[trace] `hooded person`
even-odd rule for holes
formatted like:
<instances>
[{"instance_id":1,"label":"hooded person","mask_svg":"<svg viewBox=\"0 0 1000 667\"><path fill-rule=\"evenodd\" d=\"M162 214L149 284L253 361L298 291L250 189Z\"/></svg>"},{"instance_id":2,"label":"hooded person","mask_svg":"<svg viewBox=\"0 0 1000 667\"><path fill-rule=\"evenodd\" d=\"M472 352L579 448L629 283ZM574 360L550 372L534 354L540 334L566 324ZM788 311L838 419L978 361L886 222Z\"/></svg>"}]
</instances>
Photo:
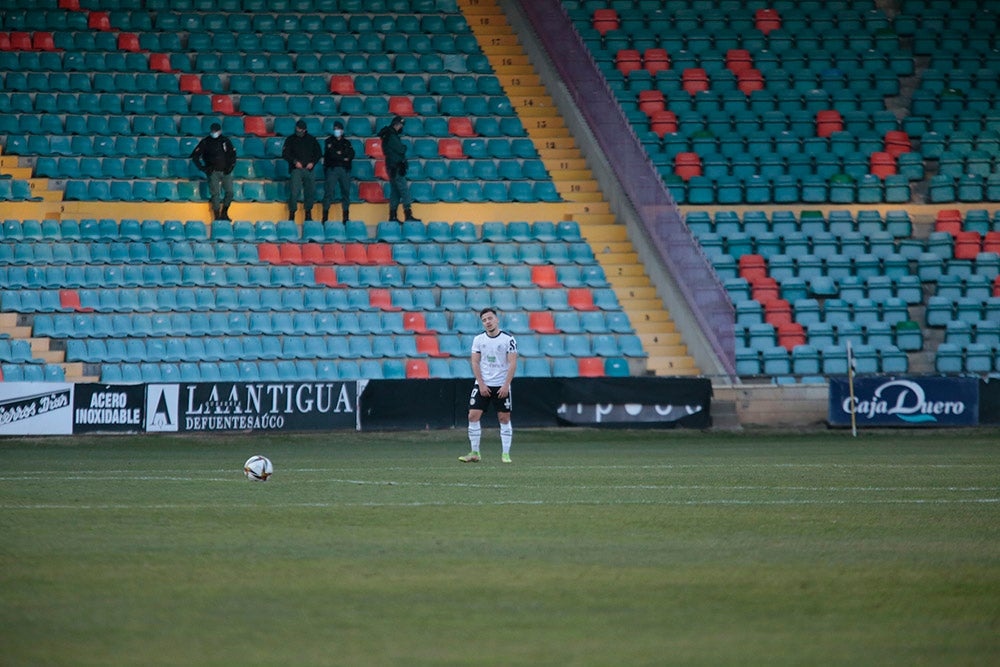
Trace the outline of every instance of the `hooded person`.
<instances>
[{"instance_id":1,"label":"hooded person","mask_svg":"<svg viewBox=\"0 0 1000 667\"><path fill-rule=\"evenodd\" d=\"M285 140L281 157L288 163L290 176L289 219L294 220L300 196L302 198L305 210L305 220L311 220L312 209L315 202L315 177L313 169L322 157L322 151L316 138L309 134L304 120L298 120L295 125L295 132Z\"/></svg>"},{"instance_id":2,"label":"hooded person","mask_svg":"<svg viewBox=\"0 0 1000 667\"><path fill-rule=\"evenodd\" d=\"M398 221L398 205L403 204L405 220L420 222L413 214L411 209L412 201L406 176L408 168L407 156L407 147L400 138L404 124L404 119L400 116L395 116L389 124L381 129L378 133L385 161L390 187L388 221Z\"/></svg>"},{"instance_id":3,"label":"hooded person","mask_svg":"<svg viewBox=\"0 0 1000 667\"><path fill-rule=\"evenodd\" d=\"M228 210L233 200L233 179L232 175L236 162L236 151L230 139L222 135L222 129L220 123L211 123L210 133L197 144L190 157L197 168L206 174L208 180L213 220L230 220Z\"/></svg>"},{"instance_id":4,"label":"hooded person","mask_svg":"<svg viewBox=\"0 0 1000 667\"><path fill-rule=\"evenodd\" d=\"M355 150L351 142L344 136L344 125L339 121L335 121L332 135L325 140L323 157L325 176L325 184L323 202L323 214L322 221L327 222L329 215L329 209L333 203L339 201L342 209L342 220L346 225L350 215L351 185L351 173L352 163L355 156Z\"/></svg>"}]
</instances>

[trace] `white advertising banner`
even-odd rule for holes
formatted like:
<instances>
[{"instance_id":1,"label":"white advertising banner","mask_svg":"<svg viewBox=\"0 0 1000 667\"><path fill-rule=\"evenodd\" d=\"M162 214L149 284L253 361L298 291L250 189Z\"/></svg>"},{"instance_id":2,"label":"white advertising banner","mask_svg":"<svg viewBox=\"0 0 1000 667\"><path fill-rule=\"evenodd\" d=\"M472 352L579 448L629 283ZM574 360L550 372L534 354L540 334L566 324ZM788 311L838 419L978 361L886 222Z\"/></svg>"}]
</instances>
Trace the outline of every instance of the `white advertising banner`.
<instances>
[{"instance_id":1,"label":"white advertising banner","mask_svg":"<svg viewBox=\"0 0 1000 667\"><path fill-rule=\"evenodd\" d=\"M25 383L0 383L0 436L19 435L66 435L73 433L73 383Z\"/></svg>"}]
</instances>

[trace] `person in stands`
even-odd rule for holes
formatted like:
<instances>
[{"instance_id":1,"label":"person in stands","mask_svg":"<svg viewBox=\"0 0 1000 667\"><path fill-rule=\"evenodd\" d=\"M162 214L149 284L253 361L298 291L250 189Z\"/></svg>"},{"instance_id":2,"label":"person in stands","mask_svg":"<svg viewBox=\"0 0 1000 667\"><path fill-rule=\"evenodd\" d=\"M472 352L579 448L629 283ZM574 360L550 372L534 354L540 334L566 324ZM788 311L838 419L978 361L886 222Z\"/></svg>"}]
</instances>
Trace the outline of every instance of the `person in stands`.
<instances>
[{"instance_id":1,"label":"person in stands","mask_svg":"<svg viewBox=\"0 0 1000 667\"><path fill-rule=\"evenodd\" d=\"M411 209L412 201L409 191L407 177L408 162L406 158L407 147L400 138L404 124L404 119L396 115L389 124L381 129L378 134L380 138L390 185L388 221L398 221L398 206L402 203L406 221L421 222L413 214Z\"/></svg>"},{"instance_id":2,"label":"person in stands","mask_svg":"<svg viewBox=\"0 0 1000 667\"><path fill-rule=\"evenodd\" d=\"M228 210L233 200L233 179L232 175L236 162L236 151L230 139L222 135L221 124L213 123L210 127L210 134L197 144L190 157L196 167L207 175L213 220L230 220Z\"/></svg>"},{"instance_id":3,"label":"person in stands","mask_svg":"<svg viewBox=\"0 0 1000 667\"><path fill-rule=\"evenodd\" d=\"M333 130L333 134L325 140L323 157L325 174L325 185L323 203L323 222L327 222L331 205L337 201L341 202L342 214L342 221L346 224L350 216L351 186L351 174L352 162L355 156L355 151L350 141L344 135L344 125L339 121L335 121ZM334 196L339 193L339 197Z\"/></svg>"},{"instance_id":4,"label":"person in stands","mask_svg":"<svg viewBox=\"0 0 1000 667\"><path fill-rule=\"evenodd\" d=\"M312 209L315 202L315 175L313 170L323 155L318 140L308 133L305 121L301 120L296 122L294 134L286 138L281 157L288 162L290 175L289 219L294 221L300 196L305 208L305 220L311 220Z\"/></svg>"}]
</instances>

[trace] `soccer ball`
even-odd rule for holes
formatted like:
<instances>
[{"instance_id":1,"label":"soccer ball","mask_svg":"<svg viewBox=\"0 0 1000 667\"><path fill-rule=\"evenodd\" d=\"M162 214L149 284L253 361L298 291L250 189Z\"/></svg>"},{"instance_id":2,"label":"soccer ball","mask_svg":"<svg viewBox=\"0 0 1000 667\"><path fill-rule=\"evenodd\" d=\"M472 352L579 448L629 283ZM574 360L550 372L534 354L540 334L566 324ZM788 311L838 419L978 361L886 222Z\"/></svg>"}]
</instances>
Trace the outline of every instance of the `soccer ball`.
<instances>
[{"instance_id":1,"label":"soccer ball","mask_svg":"<svg viewBox=\"0 0 1000 667\"><path fill-rule=\"evenodd\" d=\"M266 457L259 455L254 455L245 462L243 470L245 475L248 480L262 482L267 481L269 477L273 472L272 462Z\"/></svg>"}]
</instances>

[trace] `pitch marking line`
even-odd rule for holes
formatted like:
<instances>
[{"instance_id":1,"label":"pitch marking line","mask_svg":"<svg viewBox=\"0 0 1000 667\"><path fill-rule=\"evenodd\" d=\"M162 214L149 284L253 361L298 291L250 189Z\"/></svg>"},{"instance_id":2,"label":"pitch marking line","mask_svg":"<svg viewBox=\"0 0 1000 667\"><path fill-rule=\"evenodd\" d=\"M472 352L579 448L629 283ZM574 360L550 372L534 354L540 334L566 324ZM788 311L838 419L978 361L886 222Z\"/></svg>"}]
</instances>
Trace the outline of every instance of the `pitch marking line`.
<instances>
[{"instance_id":1,"label":"pitch marking line","mask_svg":"<svg viewBox=\"0 0 1000 667\"><path fill-rule=\"evenodd\" d=\"M422 501L391 503L387 502L344 502L266 504L258 507L282 509L307 508L329 509L359 507L422 507L485 506L621 506L635 505L670 506L781 506L836 505L939 505L962 504L1000 504L1000 498L970 498L966 499L910 499L850 500L745 500L723 499L659 501L556 501L536 499L462 502L458 503L439 501ZM141 505L127 504L72 505L62 504L28 504L24 505L0 505L1 510L89 510L93 511L112 510L202 510L206 505L162 504ZM245 510L254 507L244 504L228 506ZM221 507L218 503L211 503L213 508Z\"/></svg>"}]
</instances>

